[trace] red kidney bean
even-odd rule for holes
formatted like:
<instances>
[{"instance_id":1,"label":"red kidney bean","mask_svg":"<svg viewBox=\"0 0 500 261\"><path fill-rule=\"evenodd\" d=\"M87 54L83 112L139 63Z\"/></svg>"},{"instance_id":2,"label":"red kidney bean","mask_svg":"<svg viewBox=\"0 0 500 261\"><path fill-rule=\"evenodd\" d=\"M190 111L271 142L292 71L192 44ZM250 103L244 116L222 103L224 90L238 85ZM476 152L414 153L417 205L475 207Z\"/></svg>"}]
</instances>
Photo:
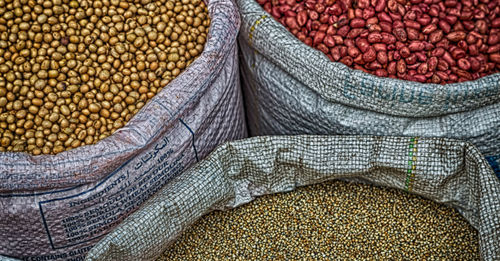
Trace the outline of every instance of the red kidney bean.
<instances>
[{"instance_id":1,"label":"red kidney bean","mask_svg":"<svg viewBox=\"0 0 500 261\"><path fill-rule=\"evenodd\" d=\"M285 22L288 27L289 28L294 29L298 29L300 28L298 24L296 19L293 17L286 17L285 20Z\"/></svg>"},{"instance_id":2,"label":"red kidney bean","mask_svg":"<svg viewBox=\"0 0 500 261\"><path fill-rule=\"evenodd\" d=\"M316 11L312 10L309 10L308 13L308 15L311 20L315 20L319 19L319 15Z\"/></svg>"},{"instance_id":3,"label":"red kidney bean","mask_svg":"<svg viewBox=\"0 0 500 261\"><path fill-rule=\"evenodd\" d=\"M315 11L318 13L323 13L325 11L326 7L321 3L317 3L315 6Z\"/></svg>"},{"instance_id":4,"label":"red kidney bean","mask_svg":"<svg viewBox=\"0 0 500 261\"><path fill-rule=\"evenodd\" d=\"M450 33L446 36L448 40L452 41L453 42L457 42L461 40L464 40L466 36L466 33L463 31L455 31Z\"/></svg>"},{"instance_id":5,"label":"red kidney bean","mask_svg":"<svg viewBox=\"0 0 500 261\"><path fill-rule=\"evenodd\" d=\"M369 43L378 43L382 42L383 38L381 34L377 32L373 32L368 35L367 39Z\"/></svg>"},{"instance_id":6,"label":"red kidney bean","mask_svg":"<svg viewBox=\"0 0 500 261\"><path fill-rule=\"evenodd\" d=\"M417 69L417 73L420 74L424 75L425 74L428 72L428 67L427 63L421 63Z\"/></svg>"},{"instance_id":7,"label":"red kidney bean","mask_svg":"<svg viewBox=\"0 0 500 261\"><path fill-rule=\"evenodd\" d=\"M321 51L325 54L329 54L330 49L324 44L323 43L319 43L315 48Z\"/></svg>"},{"instance_id":8,"label":"red kidney bean","mask_svg":"<svg viewBox=\"0 0 500 261\"><path fill-rule=\"evenodd\" d=\"M488 37L488 42L487 40L488 45L494 45L498 43L500 43L500 31L499 31L495 33L491 33Z\"/></svg>"},{"instance_id":9,"label":"red kidney bean","mask_svg":"<svg viewBox=\"0 0 500 261\"><path fill-rule=\"evenodd\" d=\"M387 71L389 75L395 75L397 72L396 68L397 66L397 62L395 61L393 61L389 63L387 67Z\"/></svg>"},{"instance_id":10,"label":"red kidney bean","mask_svg":"<svg viewBox=\"0 0 500 261\"><path fill-rule=\"evenodd\" d=\"M368 7L362 10L362 18L365 19L374 18L376 13L375 9L372 7Z\"/></svg>"},{"instance_id":11,"label":"red kidney bean","mask_svg":"<svg viewBox=\"0 0 500 261\"><path fill-rule=\"evenodd\" d=\"M431 82L437 84L441 82L441 78L436 74L433 74L431 80Z\"/></svg>"},{"instance_id":12,"label":"red kidney bean","mask_svg":"<svg viewBox=\"0 0 500 261\"><path fill-rule=\"evenodd\" d=\"M382 69L382 65L375 60L376 61L374 61L370 63L366 66L368 69L373 70Z\"/></svg>"},{"instance_id":13,"label":"red kidney bean","mask_svg":"<svg viewBox=\"0 0 500 261\"><path fill-rule=\"evenodd\" d=\"M451 67L455 66L456 63L454 59L449 52L445 51L445 52L442 57L443 60L446 61L447 64L453 66Z\"/></svg>"},{"instance_id":14,"label":"red kidney bean","mask_svg":"<svg viewBox=\"0 0 500 261\"><path fill-rule=\"evenodd\" d=\"M400 57L406 58L410 56L411 52L409 48L405 46L403 48L399 49L399 54L402 56Z\"/></svg>"},{"instance_id":15,"label":"red kidney bean","mask_svg":"<svg viewBox=\"0 0 500 261\"><path fill-rule=\"evenodd\" d=\"M431 24L431 20L432 20L430 16L427 14L423 14L422 16L418 17L416 21L422 26L426 26L430 24Z\"/></svg>"},{"instance_id":16,"label":"red kidney bean","mask_svg":"<svg viewBox=\"0 0 500 261\"><path fill-rule=\"evenodd\" d=\"M318 31L325 32L325 34L328 28L328 25L326 24L321 24L318 29Z\"/></svg>"},{"instance_id":17,"label":"red kidney bean","mask_svg":"<svg viewBox=\"0 0 500 261\"><path fill-rule=\"evenodd\" d=\"M382 12L377 14L378 19L382 22L385 22L392 23L393 21L391 17L391 16L384 12Z\"/></svg>"},{"instance_id":18,"label":"red kidney bean","mask_svg":"<svg viewBox=\"0 0 500 261\"><path fill-rule=\"evenodd\" d=\"M364 53L365 52L367 52L370 47L370 45L367 40L362 38L357 38L355 42L357 47Z\"/></svg>"},{"instance_id":19,"label":"red kidney bean","mask_svg":"<svg viewBox=\"0 0 500 261\"><path fill-rule=\"evenodd\" d=\"M492 22L491 20L491 27L494 28L500 28L500 17L495 18Z\"/></svg>"},{"instance_id":20,"label":"red kidney bean","mask_svg":"<svg viewBox=\"0 0 500 261\"><path fill-rule=\"evenodd\" d=\"M376 60L377 56L377 55L373 47L369 47L369 49L364 53L363 54L363 60L366 62L372 62Z\"/></svg>"},{"instance_id":21,"label":"red kidney bean","mask_svg":"<svg viewBox=\"0 0 500 261\"><path fill-rule=\"evenodd\" d=\"M470 62L466 59L464 58L460 58L457 63L458 67L462 69L463 70L469 70L471 66Z\"/></svg>"},{"instance_id":22,"label":"red kidney bean","mask_svg":"<svg viewBox=\"0 0 500 261\"><path fill-rule=\"evenodd\" d=\"M304 42L307 36L302 32L299 32L296 36L300 41Z\"/></svg>"},{"instance_id":23,"label":"red kidney bean","mask_svg":"<svg viewBox=\"0 0 500 261\"><path fill-rule=\"evenodd\" d=\"M348 47L351 47L356 46L356 45L353 39L344 39L346 40L342 40L344 41L344 45Z\"/></svg>"},{"instance_id":24,"label":"red kidney bean","mask_svg":"<svg viewBox=\"0 0 500 261\"><path fill-rule=\"evenodd\" d=\"M351 66L353 63L354 62L352 57L350 56L346 56L344 57L339 61L342 63L348 66Z\"/></svg>"},{"instance_id":25,"label":"red kidney bean","mask_svg":"<svg viewBox=\"0 0 500 261\"><path fill-rule=\"evenodd\" d=\"M439 26L444 33L449 33L451 31L451 27L449 23L444 20L440 20L438 23Z\"/></svg>"},{"instance_id":26,"label":"red kidney bean","mask_svg":"<svg viewBox=\"0 0 500 261\"><path fill-rule=\"evenodd\" d=\"M418 30L420 30L421 26L420 23L419 23L415 21L409 20L405 20L404 23L407 28L412 28Z\"/></svg>"},{"instance_id":27,"label":"red kidney bean","mask_svg":"<svg viewBox=\"0 0 500 261\"><path fill-rule=\"evenodd\" d=\"M371 46L376 50L374 51L381 52L386 52L387 50L387 45L383 43L376 43Z\"/></svg>"},{"instance_id":28,"label":"red kidney bean","mask_svg":"<svg viewBox=\"0 0 500 261\"><path fill-rule=\"evenodd\" d=\"M419 32L421 31L416 29L409 27L407 29L406 27L407 37L409 40L423 40L424 35ZM422 39L421 38L422 35Z\"/></svg>"},{"instance_id":29,"label":"red kidney bean","mask_svg":"<svg viewBox=\"0 0 500 261\"><path fill-rule=\"evenodd\" d=\"M336 45L341 45L345 42L344 41L342 37L338 35L334 35L332 36L334 40Z\"/></svg>"},{"instance_id":30,"label":"red kidney bean","mask_svg":"<svg viewBox=\"0 0 500 261\"><path fill-rule=\"evenodd\" d=\"M472 57L469 58L470 65L470 69L473 71L477 71L481 68L481 64L476 58Z\"/></svg>"},{"instance_id":31,"label":"red kidney bean","mask_svg":"<svg viewBox=\"0 0 500 261\"><path fill-rule=\"evenodd\" d=\"M305 10L302 11L297 14L297 21L298 25L302 26L301 27L305 25L307 21L308 17L307 11Z\"/></svg>"},{"instance_id":32,"label":"red kidney bean","mask_svg":"<svg viewBox=\"0 0 500 261\"><path fill-rule=\"evenodd\" d=\"M368 0L358 0L357 3L357 7L363 9L364 9L370 6L370 1Z\"/></svg>"},{"instance_id":33,"label":"red kidney bean","mask_svg":"<svg viewBox=\"0 0 500 261\"><path fill-rule=\"evenodd\" d=\"M387 5L388 9L392 12L396 12L398 7L398 4L396 0L388 0Z\"/></svg>"},{"instance_id":34,"label":"red kidney bean","mask_svg":"<svg viewBox=\"0 0 500 261\"><path fill-rule=\"evenodd\" d=\"M413 76L415 80L422 83L426 82L427 78L425 75L418 74Z\"/></svg>"},{"instance_id":35,"label":"red kidney bean","mask_svg":"<svg viewBox=\"0 0 500 261\"><path fill-rule=\"evenodd\" d=\"M466 55L465 51L459 48L455 48L455 50L454 48L452 52L451 50L451 54L453 58L453 59L457 60L458 59L465 57Z\"/></svg>"},{"instance_id":36,"label":"red kidney bean","mask_svg":"<svg viewBox=\"0 0 500 261\"><path fill-rule=\"evenodd\" d=\"M355 18L351 20L350 23L351 28L363 28L365 25L365 20L360 18Z\"/></svg>"},{"instance_id":37,"label":"red kidney bean","mask_svg":"<svg viewBox=\"0 0 500 261\"><path fill-rule=\"evenodd\" d=\"M360 50L358 48L354 47L349 47L351 48L348 48L347 52L350 57L356 57L360 54L361 54Z\"/></svg>"},{"instance_id":38,"label":"red kidney bean","mask_svg":"<svg viewBox=\"0 0 500 261\"><path fill-rule=\"evenodd\" d=\"M485 20L478 20L477 22L476 20L475 27L478 29L479 33L484 34L486 34L488 29L488 26Z\"/></svg>"},{"instance_id":39,"label":"red kidney bean","mask_svg":"<svg viewBox=\"0 0 500 261\"><path fill-rule=\"evenodd\" d=\"M359 37L363 37L364 38L368 36L370 32L370 31L366 29L362 29L361 33L360 33Z\"/></svg>"},{"instance_id":40,"label":"red kidney bean","mask_svg":"<svg viewBox=\"0 0 500 261\"><path fill-rule=\"evenodd\" d=\"M330 35L326 35L323 41L326 46L330 48L335 46L335 42L334 38Z\"/></svg>"},{"instance_id":41,"label":"red kidney bean","mask_svg":"<svg viewBox=\"0 0 500 261\"><path fill-rule=\"evenodd\" d=\"M422 52L416 52L415 55L417 56L417 60L421 62L423 62L427 61L427 56L425 52L421 51Z\"/></svg>"},{"instance_id":42,"label":"red kidney bean","mask_svg":"<svg viewBox=\"0 0 500 261\"><path fill-rule=\"evenodd\" d=\"M417 57L415 53L410 54L406 59L405 57L405 60L406 64L415 64L417 61Z\"/></svg>"},{"instance_id":43,"label":"red kidney bean","mask_svg":"<svg viewBox=\"0 0 500 261\"><path fill-rule=\"evenodd\" d=\"M354 39L356 38L362 33L363 29L361 28L354 28L352 29L351 29L347 35L347 38Z\"/></svg>"},{"instance_id":44,"label":"red kidney bean","mask_svg":"<svg viewBox=\"0 0 500 261\"><path fill-rule=\"evenodd\" d=\"M370 25L378 24L378 18L376 17L369 17L371 18L367 18L366 21L367 26Z\"/></svg>"},{"instance_id":45,"label":"red kidney bean","mask_svg":"<svg viewBox=\"0 0 500 261\"><path fill-rule=\"evenodd\" d=\"M422 29L422 33L425 34L429 34L435 31L436 29L437 31L437 25L433 24L430 24L426 26Z\"/></svg>"},{"instance_id":46,"label":"red kidney bean","mask_svg":"<svg viewBox=\"0 0 500 261\"><path fill-rule=\"evenodd\" d=\"M440 71L445 71L449 69L449 65L448 64L445 60L441 59L438 61L437 68Z\"/></svg>"},{"instance_id":47,"label":"red kidney bean","mask_svg":"<svg viewBox=\"0 0 500 261\"><path fill-rule=\"evenodd\" d=\"M397 61L396 65L396 69L398 73L402 73L401 74L406 72L406 64L404 60L401 60Z\"/></svg>"},{"instance_id":48,"label":"red kidney bean","mask_svg":"<svg viewBox=\"0 0 500 261\"><path fill-rule=\"evenodd\" d=\"M435 17L438 16L439 12L439 7L436 5L432 5L429 10L428 13L428 15L433 16L431 17Z\"/></svg>"},{"instance_id":49,"label":"red kidney bean","mask_svg":"<svg viewBox=\"0 0 500 261\"><path fill-rule=\"evenodd\" d=\"M346 37L349 32L350 29L349 26L345 25L347 26L344 26L340 28L337 30L337 34L343 37Z\"/></svg>"},{"instance_id":50,"label":"red kidney bean","mask_svg":"<svg viewBox=\"0 0 500 261\"><path fill-rule=\"evenodd\" d=\"M312 46L312 43L313 41L311 37L307 37L304 41L305 44L309 46Z\"/></svg>"},{"instance_id":51,"label":"red kidney bean","mask_svg":"<svg viewBox=\"0 0 500 261\"><path fill-rule=\"evenodd\" d=\"M393 31L393 33L396 38L397 39L402 42L406 42L407 40L407 36L406 32L404 28L394 28Z\"/></svg>"},{"instance_id":52,"label":"red kidney bean","mask_svg":"<svg viewBox=\"0 0 500 261\"><path fill-rule=\"evenodd\" d=\"M381 77L386 77L388 76L388 72L384 69L377 69L374 73L376 76Z\"/></svg>"},{"instance_id":53,"label":"red kidney bean","mask_svg":"<svg viewBox=\"0 0 500 261\"><path fill-rule=\"evenodd\" d=\"M387 53L383 51L379 51L378 53L377 51L377 56L376 58L379 63L383 65L387 64L388 60Z\"/></svg>"},{"instance_id":54,"label":"red kidney bean","mask_svg":"<svg viewBox=\"0 0 500 261\"><path fill-rule=\"evenodd\" d=\"M388 22L380 22L379 25L381 28L383 32L390 33L392 32L392 24Z\"/></svg>"},{"instance_id":55,"label":"red kidney bean","mask_svg":"<svg viewBox=\"0 0 500 261\"><path fill-rule=\"evenodd\" d=\"M430 57L427 62L428 66L428 70L432 72L436 70L438 63L438 58L434 56L432 57Z\"/></svg>"},{"instance_id":56,"label":"red kidney bean","mask_svg":"<svg viewBox=\"0 0 500 261\"><path fill-rule=\"evenodd\" d=\"M339 61L341 58L340 51L340 47L338 46L336 46L330 49L330 53L334 61Z\"/></svg>"},{"instance_id":57,"label":"red kidney bean","mask_svg":"<svg viewBox=\"0 0 500 261\"><path fill-rule=\"evenodd\" d=\"M393 54L393 60L400 60L402 58L398 51L395 51Z\"/></svg>"},{"instance_id":58,"label":"red kidney bean","mask_svg":"<svg viewBox=\"0 0 500 261\"><path fill-rule=\"evenodd\" d=\"M420 41L412 41L408 46L409 50L413 52L420 51L424 50L425 46L424 42Z\"/></svg>"},{"instance_id":59,"label":"red kidney bean","mask_svg":"<svg viewBox=\"0 0 500 261\"><path fill-rule=\"evenodd\" d=\"M339 61L355 69L359 69L378 76L441 84L474 79L496 72L500 72L499 54L500 50L500 5L494 0L357 0L353 5L353 0L307 0L300 2L293 0L256 0L260 5L300 40L326 54L331 61Z\"/></svg>"},{"instance_id":60,"label":"red kidney bean","mask_svg":"<svg viewBox=\"0 0 500 261\"><path fill-rule=\"evenodd\" d=\"M382 28L377 24L368 24L367 26L370 32L378 32L382 31Z\"/></svg>"},{"instance_id":61,"label":"red kidney bean","mask_svg":"<svg viewBox=\"0 0 500 261\"><path fill-rule=\"evenodd\" d=\"M365 61L363 59L362 54L358 55L358 56L353 59L355 60L353 60L355 64L360 65L364 65L365 63Z\"/></svg>"},{"instance_id":62,"label":"red kidney bean","mask_svg":"<svg viewBox=\"0 0 500 261\"><path fill-rule=\"evenodd\" d=\"M500 64L500 53L496 52L498 53L492 53L489 55L489 59L497 64Z\"/></svg>"},{"instance_id":63,"label":"red kidney bean","mask_svg":"<svg viewBox=\"0 0 500 261\"><path fill-rule=\"evenodd\" d=\"M335 36L338 37L342 38L341 36L337 35L336 36L337 30L333 25L329 25L327 31L326 29L326 34L335 37Z\"/></svg>"},{"instance_id":64,"label":"red kidney bean","mask_svg":"<svg viewBox=\"0 0 500 261\"><path fill-rule=\"evenodd\" d=\"M348 48L345 46L340 46L339 50L340 52L340 54L342 57L347 55Z\"/></svg>"},{"instance_id":65,"label":"red kidney bean","mask_svg":"<svg viewBox=\"0 0 500 261\"><path fill-rule=\"evenodd\" d=\"M409 74L413 75L417 73L416 69L420 66L421 63L417 63L413 64L407 64L407 69L409 72Z\"/></svg>"}]
</instances>

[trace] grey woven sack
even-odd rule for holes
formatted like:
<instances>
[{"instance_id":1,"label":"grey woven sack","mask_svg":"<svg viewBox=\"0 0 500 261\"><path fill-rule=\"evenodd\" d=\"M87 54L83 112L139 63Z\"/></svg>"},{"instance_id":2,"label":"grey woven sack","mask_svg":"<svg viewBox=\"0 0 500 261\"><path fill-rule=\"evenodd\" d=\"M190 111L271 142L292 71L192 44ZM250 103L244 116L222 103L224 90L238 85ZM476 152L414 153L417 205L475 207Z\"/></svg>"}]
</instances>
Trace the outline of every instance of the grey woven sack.
<instances>
[{"instance_id":1,"label":"grey woven sack","mask_svg":"<svg viewBox=\"0 0 500 261\"><path fill-rule=\"evenodd\" d=\"M236 4L230 0L209 0L208 5L211 22L208 38L203 53L181 74L151 100L122 128L109 137L93 145L81 147L54 155L33 156L22 153L0 153L0 255L30 260L83 260L86 253L95 243L174 177L207 155L219 144L229 140L240 139L247 136L240 83L236 39L240 23Z\"/></svg>"},{"instance_id":2,"label":"grey woven sack","mask_svg":"<svg viewBox=\"0 0 500 261\"><path fill-rule=\"evenodd\" d=\"M349 68L343 64L332 62L322 53L304 44L258 5L255 0L237 0L242 21L239 39L241 54L240 65L250 135L307 134L388 135L403 136L444 137L469 140L482 151L500 178L500 73L492 75L474 81L447 85L427 84L394 79L377 77L367 73Z\"/></svg>"},{"instance_id":3,"label":"grey woven sack","mask_svg":"<svg viewBox=\"0 0 500 261\"><path fill-rule=\"evenodd\" d=\"M297 187L337 179L360 181L404 190L456 208L479 232L481 257L485 260L500 260L500 183L480 152L470 143L440 138L379 137L373 136L303 136L256 137L227 143L219 147L204 160L175 178L143 205L140 210L134 213L90 250L85 260L154 260L188 227L203 215L215 209L226 210L240 206L262 195L293 190Z\"/></svg>"}]
</instances>

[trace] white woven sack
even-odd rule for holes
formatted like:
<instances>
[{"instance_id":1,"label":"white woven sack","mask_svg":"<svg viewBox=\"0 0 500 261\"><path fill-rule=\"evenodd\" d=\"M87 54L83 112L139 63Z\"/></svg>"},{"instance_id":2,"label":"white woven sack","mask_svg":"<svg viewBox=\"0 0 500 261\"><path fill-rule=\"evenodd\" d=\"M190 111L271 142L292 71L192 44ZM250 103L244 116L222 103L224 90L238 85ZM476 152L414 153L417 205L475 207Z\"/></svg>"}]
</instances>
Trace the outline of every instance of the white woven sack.
<instances>
[{"instance_id":1,"label":"white woven sack","mask_svg":"<svg viewBox=\"0 0 500 261\"><path fill-rule=\"evenodd\" d=\"M33 156L22 153L0 153L0 255L30 260L82 260L92 245L110 231L171 179L191 165L204 157L220 143L245 137L246 130L240 85L236 39L240 23L236 5L229 0L209 0L208 5L211 22L207 43L203 52L185 71L169 84L132 118L130 122L111 136L93 145L81 147L55 155Z\"/></svg>"},{"instance_id":2,"label":"white woven sack","mask_svg":"<svg viewBox=\"0 0 500 261\"><path fill-rule=\"evenodd\" d=\"M155 260L187 228L203 215L215 209L231 209L249 202L262 195L293 190L297 187L337 179L369 182L377 185L401 189L456 208L479 233L481 258L488 261L500 260L500 182L478 150L470 143L446 139L413 138L405 137L339 136L284 136L268 137L264 136L226 143L215 150L206 159L175 178L153 197L147 201L141 209L133 214L98 243L89 253L85 260Z\"/></svg>"},{"instance_id":3,"label":"white woven sack","mask_svg":"<svg viewBox=\"0 0 500 261\"><path fill-rule=\"evenodd\" d=\"M241 58L240 62L249 129L251 135L304 134L345 134L446 137L470 141L482 151L500 178L500 73L468 82L444 85L426 84L378 77L358 70L354 70L340 63L332 62L321 52L314 49L301 42L269 14L262 9L255 0L237 0L242 20L239 42L241 51Z\"/></svg>"}]
</instances>

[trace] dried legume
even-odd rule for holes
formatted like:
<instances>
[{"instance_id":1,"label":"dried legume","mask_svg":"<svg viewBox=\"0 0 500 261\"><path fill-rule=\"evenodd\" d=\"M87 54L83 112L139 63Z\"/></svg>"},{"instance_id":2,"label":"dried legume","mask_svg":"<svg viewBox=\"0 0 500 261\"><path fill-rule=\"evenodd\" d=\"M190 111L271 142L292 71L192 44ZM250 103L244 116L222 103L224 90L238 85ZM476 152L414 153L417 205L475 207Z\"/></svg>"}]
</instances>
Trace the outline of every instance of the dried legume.
<instances>
[{"instance_id":1,"label":"dried legume","mask_svg":"<svg viewBox=\"0 0 500 261\"><path fill-rule=\"evenodd\" d=\"M159 260L325 260L352 259L431 260L479 260L479 248L477 232L453 209L399 190L383 188L367 185L336 181L300 188L292 192L263 196L248 204L227 212L215 211L205 216L184 232L174 244L168 248Z\"/></svg>"},{"instance_id":2,"label":"dried legume","mask_svg":"<svg viewBox=\"0 0 500 261\"><path fill-rule=\"evenodd\" d=\"M500 1L494 0L357 0L255 0L302 42L323 52L332 61L341 62L352 68L362 70L380 77L388 77L421 82L442 84L474 80L487 75L500 72Z\"/></svg>"},{"instance_id":3,"label":"dried legume","mask_svg":"<svg viewBox=\"0 0 500 261\"><path fill-rule=\"evenodd\" d=\"M206 39L210 22L207 8L202 0L138 0L134 1L116 0L49 0L0 0L0 151L25 151L35 155L57 153L79 146L93 144L107 137L120 128L169 82L183 71L202 52Z\"/></svg>"}]
</instances>

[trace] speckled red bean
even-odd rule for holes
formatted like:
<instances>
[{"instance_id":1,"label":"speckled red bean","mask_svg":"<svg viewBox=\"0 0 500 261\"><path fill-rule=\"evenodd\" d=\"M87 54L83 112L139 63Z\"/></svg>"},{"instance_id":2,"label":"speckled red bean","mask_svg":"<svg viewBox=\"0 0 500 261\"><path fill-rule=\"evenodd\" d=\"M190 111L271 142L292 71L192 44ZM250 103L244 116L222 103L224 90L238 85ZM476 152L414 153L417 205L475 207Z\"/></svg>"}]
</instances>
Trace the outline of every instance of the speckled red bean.
<instances>
[{"instance_id":1,"label":"speckled red bean","mask_svg":"<svg viewBox=\"0 0 500 261\"><path fill-rule=\"evenodd\" d=\"M339 61L355 69L359 69L380 77L400 78L413 81L442 84L475 79L500 71L499 61L500 43L500 6L495 1L479 0L448 0L444 1L432 0L306 0L257 0L261 5L291 31L299 40L325 53L330 60Z\"/></svg>"}]
</instances>

